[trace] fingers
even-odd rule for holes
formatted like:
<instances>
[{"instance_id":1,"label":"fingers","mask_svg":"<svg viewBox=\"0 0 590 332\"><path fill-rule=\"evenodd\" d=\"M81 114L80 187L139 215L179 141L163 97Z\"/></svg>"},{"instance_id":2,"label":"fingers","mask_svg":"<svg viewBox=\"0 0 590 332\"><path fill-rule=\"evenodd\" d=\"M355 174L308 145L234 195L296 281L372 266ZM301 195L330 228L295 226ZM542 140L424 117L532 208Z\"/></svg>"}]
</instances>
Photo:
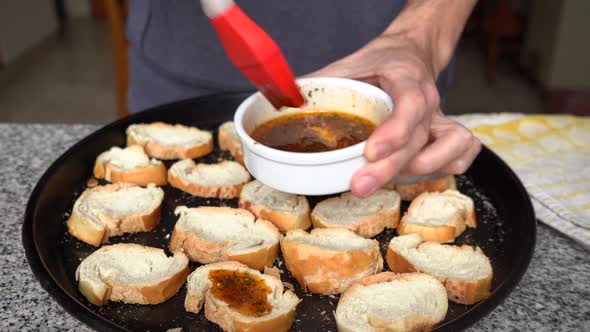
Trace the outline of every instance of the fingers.
<instances>
[{"instance_id":1,"label":"fingers","mask_svg":"<svg viewBox=\"0 0 590 332\"><path fill-rule=\"evenodd\" d=\"M351 190L353 194L359 197L364 197L369 196L389 181L394 176L398 174L405 165L427 141L428 137L427 131L420 128L420 130L416 131L408 144L404 148L393 153L387 157L371 163L365 166L353 176L351 184Z\"/></svg>"},{"instance_id":2,"label":"fingers","mask_svg":"<svg viewBox=\"0 0 590 332\"><path fill-rule=\"evenodd\" d=\"M466 161L473 160L471 154L475 151L478 140L473 136L469 130L462 126L449 120L444 119L444 121L449 121L451 128L447 129L443 135L437 138L429 145L421 151L408 163L404 169L404 173L413 174L429 174L436 171L445 168L445 170L454 170L449 174L455 174L463 172L461 169Z\"/></svg>"},{"instance_id":3,"label":"fingers","mask_svg":"<svg viewBox=\"0 0 590 332\"><path fill-rule=\"evenodd\" d=\"M448 164L440 169L442 173L443 172L449 174L461 174L465 172L473 162L480 152L481 150L481 145L480 140L473 136L469 149L463 154L458 158L452 161Z\"/></svg>"}]
</instances>

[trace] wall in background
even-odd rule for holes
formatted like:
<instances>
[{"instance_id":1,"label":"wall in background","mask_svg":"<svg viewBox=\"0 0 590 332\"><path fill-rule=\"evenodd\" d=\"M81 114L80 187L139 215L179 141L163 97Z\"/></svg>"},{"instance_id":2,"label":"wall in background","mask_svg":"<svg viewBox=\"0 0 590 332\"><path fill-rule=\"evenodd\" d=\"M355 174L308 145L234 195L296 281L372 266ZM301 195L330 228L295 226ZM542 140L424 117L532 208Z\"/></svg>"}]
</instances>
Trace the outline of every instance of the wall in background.
<instances>
[{"instance_id":1,"label":"wall in background","mask_svg":"<svg viewBox=\"0 0 590 332\"><path fill-rule=\"evenodd\" d=\"M53 6L53 1L23 0L14 0L10 1L0 1L0 49L2 61L8 65L24 53L37 45L42 41L53 34L57 28L55 10Z\"/></svg>"}]
</instances>

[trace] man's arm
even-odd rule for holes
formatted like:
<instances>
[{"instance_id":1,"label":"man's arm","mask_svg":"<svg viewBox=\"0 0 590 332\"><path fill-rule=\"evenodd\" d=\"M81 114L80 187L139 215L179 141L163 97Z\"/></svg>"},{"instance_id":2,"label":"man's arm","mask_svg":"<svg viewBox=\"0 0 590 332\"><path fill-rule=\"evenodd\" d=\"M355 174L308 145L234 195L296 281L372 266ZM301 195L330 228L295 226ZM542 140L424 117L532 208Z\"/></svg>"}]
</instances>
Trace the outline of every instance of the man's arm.
<instances>
[{"instance_id":1,"label":"man's arm","mask_svg":"<svg viewBox=\"0 0 590 332\"><path fill-rule=\"evenodd\" d=\"M345 77L364 81L379 86L391 96L395 104L393 114L377 128L368 140L364 154L369 163L353 176L350 190L356 195L362 197L370 195L398 174L403 173L423 174L438 171L458 175L466 170L480 151L481 145L468 129L445 117L440 110L440 99L435 82L441 70L448 65L462 30L476 0L409 0L405 8L382 34L354 53L310 75Z\"/></svg>"}]
</instances>

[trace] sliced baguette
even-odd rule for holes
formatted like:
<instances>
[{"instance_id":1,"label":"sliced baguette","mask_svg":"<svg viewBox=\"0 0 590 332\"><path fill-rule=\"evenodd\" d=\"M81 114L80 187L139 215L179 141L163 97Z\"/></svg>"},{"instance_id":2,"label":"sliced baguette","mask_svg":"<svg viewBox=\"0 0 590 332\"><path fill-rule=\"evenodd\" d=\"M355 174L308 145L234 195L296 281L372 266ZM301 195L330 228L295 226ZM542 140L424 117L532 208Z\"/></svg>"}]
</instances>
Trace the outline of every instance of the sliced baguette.
<instances>
[{"instance_id":1,"label":"sliced baguette","mask_svg":"<svg viewBox=\"0 0 590 332\"><path fill-rule=\"evenodd\" d=\"M168 172L168 180L170 185L193 195L201 197L234 198L238 197L243 185L250 181L250 175L242 165L233 161L225 161L215 164L196 164L192 159L184 159L173 164Z\"/></svg>"},{"instance_id":2,"label":"sliced baguette","mask_svg":"<svg viewBox=\"0 0 590 332\"><path fill-rule=\"evenodd\" d=\"M159 223L161 206L164 196L163 190L151 184L146 188L130 184L118 183L102 186L98 186L85 190L75 203L67 223L70 234L82 241L95 246L99 246L113 236L121 235L125 233L145 232L154 229Z\"/></svg>"},{"instance_id":3,"label":"sliced baguette","mask_svg":"<svg viewBox=\"0 0 590 332\"><path fill-rule=\"evenodd\" d=\"M291 290L284 291L283 285L280 279L257 271L237 262L228 261L201 266L189 275L187 283L187 296L185 302L185 307L188 312L199 313L204 305L205 309L205 318L217 324L225 331L248 331L252 332L265 331L288 331L296 317L296 307L300 300ZM271 291L266 300L272 305L272 310L263 316L257 317L242 314L222 300L216 297L211 290L213 286L208 274L213 270L224 270L245 272L255 277L263 279L264 283Z\"/></svg>"},{"instance_id":4,"label":"sliced baguette","mask_svg":"<svg viewBox=\"0 0 590 332\"><path fill-rule=\"evenodd\" d=\"M418 273L396 274L389 271L364 278L352 286L341 296L336 309L335 316L339 332L422 331L431 330L433 326L443 320L448 308L448 302L444 286L435 278L427 274Z\"/></svg>"},{"instance_id":5,"label":"sliced baguette","mask_svg":"<svg viewBox=\"0 0 590 332\"><path fill-rule=\"evenodd\" d=\"M445 242L451 242L465 230L466 226L472 227L476 227L476 221L474 205L472 199L454 190L448 190L441 193L423 193L413 200L404 216L403 216L397 229L398 234L403 235L413 233L419 233L426 241Z\"/></svg>"},{"instance_id":6,"label":"sliced baguette","mask_svg":"<svg viewBox=\"0 0 590 332\"><path fill-rule=\"evenodd\" d=\"M208 207L188 208L184 206L176 207L175 213L179 218L174 228L170 242L170 250L174 252L179 251L186 253L190 260L202 263L210 263L231 260L237 261L257 270L262 270L267 266L272 266L278 255L280 232L269 222L262 219L255 220L255 216L246 210L226 207Z\"/></svg>"},{"instance_id":7,"label":"sliced baguette","mask_svg":"<svg viewBox=\"0 0 590 332\"><path fill-rule=\"evenodd\" d=\"M449 299L462 304L472 304L480 301L488 297L490 293L493 273L489 259L485 256L479 247L444 245L434 242L425 242L419 234L410 234L402 236L394 237L389 244L386 257L389 268L394 272L400 273L413 272L424 272L437 278L445 285Z\"/></svg>"},{"instance_id":8,"label":"sliced baguette","mask_svg":"<svg viewBox=\"0 0 590 332\"><path fill-rule=\"evenodd\" d=\"M342 293L353 283L365 277L382 271L383 261L380 253L378 241L364 238L345 228L327 228L325 229L314 229L309 233L302 230L293 230L288 232L285 237L281 239L281 249L288 269L304 290L325 295Z\"/></svg>"},{"instance_id":9,"label":"sliced baguette","mask_svg":"<svg viewBox=\"0 0 590 332\"><path fill-rule=\"evenodd\" d=\"M91 254L82 261L76 272L76 279L79 283L79 290L87 298L90 303L97 305L103 305L109 301L120 301L125 303L142 304L157 304L165 301L176 294L185 281L189 273L188 258L183 253L177 253L172 257L167 257L162 249L144 246L136 244L127 243L104 246Z\"/></svg>"},{"instance_id":10,"label":"sliced baguette","mask_svg":"<svg viewBox=\"0 0 590 332\"><path fill-rule=\"evenodd\" d=\"M395 190L399 193L402 200L407 201L411 201L421 194L427 192L442 192L449 189L456 189L456 183L454 175L449 175L447 176L422 182L409 184L395 184Z\"/></svg>"},{"instance_id":11,"label":"sliced baguette","mask_svg":"<svg viewBox=\"0 0 590 332\"><path fill-rule=\"evenodd\" d=\"M127 145L142 145L149 156L161 159L167 159L196 158L204 156L210 153L213 149L213 135L209 132L193 127L189 127L177 124L173 125L160 122L146 124L134 124L129 126L126 131L127 137Z\"/></svg>"},{"instance_id":12,"label":"sliced baguette","mask_svg":"<svg viewBox=\"0 0 590 332\"><path fill-rule=\"evenodd\" d=\"M167 185L166 172L166 167L161 161L154 159L150 159L142 147L137 145L124 148L114 147L100 154L96 160L93 171L95 178L102 179L113 183L124 182L131 183L145 186L151 183L158 185Z\"/></svg>"},{"instance_id":13,"label":"sliced baguette","mask_svg":"<svg viewBox=\"0 0 590 332\"><path fill-rule=\"evenodd\" d=\"M327 199L317 204L313 210L311 216L314 227L321 228L347 228L364 237L372 237L380 233L386 228L396 228L398 224L400 215L400 198L396 191L390 190L382 189L367 198L363 199L357 198L349 192L345 193L340 196Z\"/></svg>"},{"instance_id":14,"label":"sliced baguette","mask_svg":"<svg viewBox=\"0 0 590 332\"><path fill-rule=\"evenodd\" d=\"M242 145L237 134L235 127L233 122L229 121L224 123L219 127L218 134L218 143L221 150L229 151L236 161L243 164L243 160Z\"/></svg>"},{"instance_id":15,"label":"sliced baguette","mask_svg":"<svg viewBox=\"0 0 590 332\"><path fill-rule=\"evenodd\" d=\"M240 194L239 205L241 208L248 209L258 217L265 219L271 222L282 232L286 232L293 229L307 229L311 225L309 204L305 196L301 196L282 192L269 187L256 180L255 180L243 186Z\"/></svg>"}]
</instances>

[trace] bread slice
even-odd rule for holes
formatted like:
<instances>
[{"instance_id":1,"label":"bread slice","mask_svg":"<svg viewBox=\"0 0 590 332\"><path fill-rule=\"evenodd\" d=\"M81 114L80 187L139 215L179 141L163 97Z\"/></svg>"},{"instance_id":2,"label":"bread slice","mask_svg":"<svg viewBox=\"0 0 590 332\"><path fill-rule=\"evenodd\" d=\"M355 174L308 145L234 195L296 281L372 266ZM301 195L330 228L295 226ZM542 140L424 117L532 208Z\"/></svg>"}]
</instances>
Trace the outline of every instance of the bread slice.
<instances>
[{"instance_id":1,"label":"bread slice","mask_svg":"<svg viewBox=\"0 0 590 332\"><path fill-rule=\"evenodd\" d=\"M209 132L193 127L184 126L179 124L173 125L160 122L146 124L134 124L129 126L126 131L127 137L127 145L142 145L149 156L161 159L199 158L208 154L213 150L213 135Z\"/></svg>"},{"instance_id":2,"label":"bread slice","mask_svg":"<svg viewBox=\"0 0 590 332\"><path fill-rule=\"evenodd\" d=\"M394 237L390 242L386 257L389 268L394 272L402 273L411 272L422 272L427 273L437 278L445 285L449 299L462 304L472 304L487 298L490 294L493 272L489 259L483 253L479 247L444 245L434 242L425 242L419 234L410 234L402 236Z\"/></svg>"},{"instance_id":3,"label":"bread slice","mask_svg":"<svg viewBox=\"0 0 590 332\"><path fill-rule=\"evenodd\" d=\"M282 233L293 229L307 229L311 225L310 216L310 208L306 197L279 191L262 184L259 180L255 180L245 185L244 185L240 193L239 206L249 210L258 217L265 219L273 223Z\"/></svg>"},{"instance_id":4,"label":"bread slice","mask_svg":"<svg viewBox=\"0 0 590 332\"><path fill-rule=\"evenodd\" d=\"M237 133L233 122L229 121L224 123L219 127L218 134L218 143L221 150L229 151L234 158L237 162L244 163L243 158L242 145Z\"/></svg>"},{"instance_id":5,"label":"bread slice","mask_svg":"<svg viewBox=\"0 0 590 332\"><path fill-rule=\"evenodd\" d=\"M402 200L407 201L411 201L421 194L427 192L442 192L449 189L456 189L456 181L454 175L450 175L438 178L422 182L417 183L405 184L395 184L395 190L399 193Z\"/></svg>"},{"instance_id":6,"label":"bread slice","mask_svg":"<svg viewBox=\"0 0 590 332\"><path fill-rule=\"evenodd\" d=\"M174 252L179 251L186 253L191 260L201 263L210 263L231 260L237 261L257 270L262 270L267 266L272 266L278 255L280 233L270 222L261 219L255 220L255 216L246 210L226 207L208 207L188 208L184 206L178 206L174 213L179 216L170 240L170 250Z\"/></svg>"},{"instance_id":7,"label":"bread slice","mask_svg":"<svg viewBox=\"0 0 590 332\"><path fill-rule=\"evenodd\" d=\"M146 188L130 184L118 183L102 186L98 186L85 190L75 203L67 223L70 234L82 241L95 246L99 246L111 237L128 233L151 231L159 224L161 206L164 196L163 190L151 184Z\"/></svg>"},{"instance_id":8,"label":"bread slice","mask_svg":"<svg viewBox=\"0 0 590 332\"><path fill-rule=\"evenodd\" d=\"M288 331L296 317L296 307L300 300L291 290L284 291L283 285L280 279L257 271L237 262L227 261L201 266L189 275L187 285L187 296L185 302L185 307L188 312L199 313L203 306L205 307L205 318L217 324L225 331L231 332L236 331ZM227 287L227 295L233 295L236 300L240 300L250 304L259 298L263 302L254 307L270 304L271 308L265 305L264 310L260 310L256 316L240 312L240 308L229 304L221 298L217 296L216 292L222 285ZM214 284L210 279L211 272L221 274L228 273L228 278ZM241 274L232 279L232 271ZM264 297L264 290L269 292Z\"/></svg>"},{"instance_id":9,"label":"bread slice","mask_svg":"<svg viewBox=\"0 0 590 332\"><path fill-rule=\"evenodd\" d=\"M476 221L474 205L472 199L454 190L448 190L441 193L423 193L413 200L406 213L402 218L397 230L398 234L403 235L413 233L419 233L426 241L445 242L451 242L465 230L466 226L472 227L476 227Z\"/></svg>"},{"instance_id":10,"label":"bread slice","mask_svg":"<svg viewBox=\"0 0 590 332\"><path fill-rule=\"evenodd\" d=\"M178 292L189 274L188 259L183 253L177 253L172 257L167 257L162 249L144 246L136 244L126 243L104 246L91 254L82 261L76 272L76 279L79 283L79 290L87 298L90 303L97 305L103 305L109 301L120 301L125 303L142 304L156 304L164 302Z\"/></svg>"},{"instance_id":11,"label":"bread slice","mask_svg":"<svg viewBox=\"0 0 590 332\"><path fill-rule=\"evenodd\" d=\"M444 286L435 278L427 274L417 273L397 274L390 272L384 272L363 279L349 288L340 298L336 309L335 316L339 332L413 331L426 331L431 330L433 326L443 320L448 308L448 302Z\"/></svg>"},{"instance_id":12,"label":"bread slice","mask_svg":"<svg viewBox=\"0 0 590 332\"><path fill-rule=\"evenodd\" d=\"M203 197L234 198L238 197L243 185L250 180L250 175L242 165L233 161L225 161L215 164L195 164L193 160L189 159L184 159L172 165L168 173L168 181L172 186L196 196Z\"/></svg>"},{"instance_id":13,"label":"bread slice","mask_svg":"<svg viewBox=\"0 0 590 332\"><path fill-rule=\"evenodd\" d=\"M365 199L360 199L348 192L338 197L329 198L317 204L313 210L311 216L314 227L325 228L343 227L351 230L364 237L372 237L380 233L386 228L396 228L398 224L400 216L400 198L398 193L392 190L382 189Z\"/></svg>"},{"instance_id":14,"label":"bread slice","mask_svg":"<svg viewBox=\"0 0 590 332\"><path fill-rule=\"evenodd\" d=\"M345 228L328 228L324 229L314 229L309 233L302 230L293 230L288 232L285 237L281 239L281 249L288 269L304 290L308 290L313 293L325 294L338 294L343 292L353 283L364 277L372 275L381 271L383 266L383 260L380 253L378 241L364 238Z\"/></svg>"},{"instance_id":15,"label":"bread slice","mask_svg":"<svg viewBox=\"0 0 590 332\"><path fill-rule=\"evenodd\" d=\"M132 183L145 186L151 183L158 185L163 185L167 184L166 173L166 167L161 161L154 159L150 159L141 146L131 146L122 149L118 147L114 147L100 154L97 158L94 167L93 173L96 178L105 180L113 183L122 182Z\"/></svg>"}]
</instances>

